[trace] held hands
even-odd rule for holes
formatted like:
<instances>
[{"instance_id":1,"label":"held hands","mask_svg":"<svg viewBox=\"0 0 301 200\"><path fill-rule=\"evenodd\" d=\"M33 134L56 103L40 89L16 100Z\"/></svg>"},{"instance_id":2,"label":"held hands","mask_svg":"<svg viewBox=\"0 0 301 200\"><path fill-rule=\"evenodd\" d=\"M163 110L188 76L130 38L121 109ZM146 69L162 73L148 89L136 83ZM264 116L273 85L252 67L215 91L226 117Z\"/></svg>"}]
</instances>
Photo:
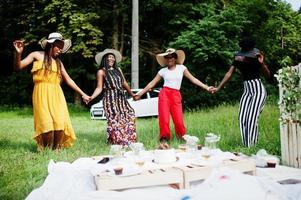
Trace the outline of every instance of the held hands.
<instances>
[{"instance_id":1,"label":"held hands","mask_svg":"<svg viewBox=\"0 0 301 200\"><path fill-rule=\"evenodd\" d=\"M213 86L209 86L207 89L208 92L212 94L213 94L217 92L218 92L219 89Z\"/></svg>"},{"instance_id":2,"label":"held hands","mask_svg":"<svg viewBox=\"0 0 301 200\"><path fill-rule=\"evenodd\" d=\"M213 94L217 92L218 92L219 89L213 86L209 86L207 89L208 92L212 94Z\"/></svg>"},{"instance_id":3,"label":"held hands","mask_svg":"<svg viewBox=\"0 0 301 200\"><path fill-rule=\"evenodd\" d=\"M87 104L86 105L93 99L91 97L85 94L82 96L83 101Z\"/></svg>"},{"instance_id":4,"label":"held hands","mask_svg":"<svg viewBox=\"0 0 301 200\"><path fill-rule=\"evenodd\" d=\"M216 87L211 86L210 85L207 89L208 92L212 94L215 92L213 92L215 88Z\"/></svg>"},{"instance_id":5,"label":"held hands","mask_svg":"<svg viewBox=\"0 0 301 200\"><path fill-rule=\"evenodd\" d=\"M214 87L212 87L210 91L211 94L214 94L218 92L220 90L218 88Z\"/></svg>"},{"instance_id":6,"label":"held hands","mask_svg":"<svg viewBox=\"0 0 301 200\"><path fill-rule=\"evenodd\" d=\"M133 96L133 100L135 101L140 100L141 96L142 95L136 94Z\"/></svg>"}]
</instances>

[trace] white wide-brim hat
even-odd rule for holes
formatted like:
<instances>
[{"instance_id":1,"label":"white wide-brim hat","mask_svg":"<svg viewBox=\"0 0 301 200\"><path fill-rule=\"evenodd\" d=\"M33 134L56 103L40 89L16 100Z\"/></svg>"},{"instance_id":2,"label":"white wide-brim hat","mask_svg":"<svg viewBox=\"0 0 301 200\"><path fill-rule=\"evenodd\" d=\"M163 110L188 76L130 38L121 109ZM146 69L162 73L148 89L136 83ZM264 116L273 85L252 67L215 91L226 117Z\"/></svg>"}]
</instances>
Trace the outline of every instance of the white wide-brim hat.
<instances>
[{"instance_id":1,"label":"white wide-brim hat","mask_svg":"<svg viewBox=\"0 0 301 200\"><path fill-rule=\"evenodd\" d=\"M102 59L104 55L109 54L113 54L115 57L116 63L118 63L122 60L122 56L120 52L114 49L105 49L104 51L100 52L95 55L95 60L98 66L99 65L100 65Z\"/></svg>"},{"instance_id":2,"label":"white wide-brim hat","mask_svg":"<svg viewBox=\"0 0 301 200\"><path fill-rule=\"evenodd\" d=\"M183 50L176 50L172 48L168 48L164 53L157 54L156 57L157 61L160 65L161 66L165 66L166 64L166 59L164 57L166 56L174 53L177 54L176 64L183 64L185 59L185 54Z\"/></svg>"},{"instance_id":3,"label":"white wide-brim hat","mask_svg":"<svg viewBox=\"0 0 301 200\"><path fill-rule=\"evenodd\" d=\"M48 37L48 39L43 39L39 42L42 48L42 49L46 49L45 48L47 44L48 43L52 43L56 41L57 40L64 42L64 47L63 45L62 53L63 53L67 52L70 48L72 44L71 45L71 40L69 39L64 39L62 35L60 33L54 32L55 33L50 33Z\"/></svg>"}]
</instances>

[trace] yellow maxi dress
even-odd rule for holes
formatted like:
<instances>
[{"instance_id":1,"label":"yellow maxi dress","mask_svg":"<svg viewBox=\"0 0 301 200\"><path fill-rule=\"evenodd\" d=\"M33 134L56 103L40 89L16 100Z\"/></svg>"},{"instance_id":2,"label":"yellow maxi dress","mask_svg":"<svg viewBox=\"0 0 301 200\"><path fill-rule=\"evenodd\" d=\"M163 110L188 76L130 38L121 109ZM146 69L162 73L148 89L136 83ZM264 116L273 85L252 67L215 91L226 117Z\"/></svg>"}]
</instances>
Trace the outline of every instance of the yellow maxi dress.
<instances>
[{"instance_id":1,"label":"yellow maxi dress","mask_svg":"<svg viewBox=\"0 0 301 200\"><path fill-rule=\"evenodd\" d=\"M53 59L51 70L45 72L45 68L42 67L43 63L42 59L33 63L33 67L31 71L33 77L34 87L32 99L33 104L34 124L34 138L37 142L38 148L43 148L43 143L42 139L41 134L54 130L58 131L62 130L64 134L60 147L70 147L76 138L74 131L72 127L66 102L61 86L61 76L58 72L56 63Z\"/></svg>"}]
</instances>

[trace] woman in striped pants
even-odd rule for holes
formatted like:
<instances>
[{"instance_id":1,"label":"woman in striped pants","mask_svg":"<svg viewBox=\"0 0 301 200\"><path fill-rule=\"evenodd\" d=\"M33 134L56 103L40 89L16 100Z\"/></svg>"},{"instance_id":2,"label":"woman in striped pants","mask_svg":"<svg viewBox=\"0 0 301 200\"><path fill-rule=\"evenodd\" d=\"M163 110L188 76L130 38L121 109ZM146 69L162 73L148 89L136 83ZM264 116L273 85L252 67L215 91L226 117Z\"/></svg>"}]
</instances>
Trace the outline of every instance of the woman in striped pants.
<instances>
[{"instance_id":1,"label":"woman in striped pants","mask_svg":"<svg viewBox=\"0 0 301 200\"><path fill-rule=\"evenodd\" d=\"M264 62L264 56L258 49L254 48L255 44L254 40L248 37L241 40L239 44L241 50L234 55L234 59L233 63L221 82L218 87L213 90L213 92L217 92L229 81L233 74L236 68L238 68L242 75L244 87L244 91L241 97L240 103L239 116L239 121L240 131L242 139L243 144L248 147L254 146L258 141L258 122L259 116L263 108L266 97L266 91L260 79L260 70L262 71L266 79L270 79L270 72Z\"/></svg>"}]
</instances>

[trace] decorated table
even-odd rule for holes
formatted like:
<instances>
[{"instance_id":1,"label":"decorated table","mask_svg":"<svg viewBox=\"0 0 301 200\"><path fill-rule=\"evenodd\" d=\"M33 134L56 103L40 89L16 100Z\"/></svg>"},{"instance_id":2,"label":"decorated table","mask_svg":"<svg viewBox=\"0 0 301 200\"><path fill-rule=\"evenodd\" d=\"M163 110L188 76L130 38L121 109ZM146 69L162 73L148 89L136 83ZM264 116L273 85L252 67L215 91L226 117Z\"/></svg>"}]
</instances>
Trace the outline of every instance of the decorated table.
<instances>
[{"instance_id":1,"label":"decorated table","mask_svg":"<svg viewBox=\"0 0 301 200\"><path fill-rule=\"evenodd\" d=\"M126 152L122 155L114 158L110 155L94 157L94 159L101 162L108 158L106 163L100 163L94 166L91 171L94 176L96 185L98 190L115 190L162 185L172 185L179 189L190 187L190 183L206 179L215 168L232 168L244 173L248 173L254 175L256 169L254 160L243 156L238 156L228 152L222 152L220 149L184 151L179 149L170 149L168 150L155 150L135 152L131 151Z\"/></svg>"},{"instance_id":2,"label":"decorated table","mask_svg":"<svg viewBox=\"0 0 301 200\"><path fill-rule=\"evenodd\" d=\"M117 160L112 159L108 162L103 164L97 163L106 156L100 156L85 158L79 158L72 163L66 162L55 162L51 159L48 165L48 175L41 186L31 191L25 200L69 200L95 200L104 199L117 200L121 199L154 200L180 200L188 198L192 200L201 199L224 199L265 200L269 199L274 200L296 200L300 199L301 189L301 183L282 183L286 180L290 180L301 181L301 170L282 166L277 164L275 168L256 168L256 172L255 176L251 176L242 172L254 174L254 168L250 167L255 165L247 162L255 161L241 155L239 160L229 152L221 152L217 151L213 152L205 163L202 161L204 156L200 157L197 155L206 155L207 152L196 151L192 154L175 150L176 157L178 157L175 162L162 164L154 162L153 151L144 151L144 165L141 164L141 157L137 157L131 152L125 153ZM123 174L117 175L112 171L116 166L120 166L120 162L124 168ZM182 185L184 189L176 189L168 184L176 185L178 188ZM116 190L110 185L114 184L120 184ZM184 170L180 167L188 168L191 174ZM102 178L97 182L97 177L99 174ZM206 178L202 181L195 181L195 179L202 179ZM195 175L200 173L200 178ZM209 168L213 170L205 172ZM125 186L126 183L133 185ZM174 169L174 171L169 171L169 169ZM120 189L125 187L130 189ZM152 177L152 173L156 175ZM103 186L99 185L103 182Z\"/></svg>"},{"instance_id":3,"label":"decorated table","mask_svg":"<svg viewBox=\"0 0 301 200\"><path fill-rule=\"evenodd\" d=\"M301 196L301 170L280 166L278 162L264 151L260 151L255 157L248 157L242 154L236 154L221 151L214 144L218 138L210 134L204 148L198 150L195 145L197 140L193 137L186 137L187 141L191 141L193 145L182 146L177 149L151 150L145 151L142 143L133 144L130 151L125 151L119 146L112 145L109 155L104 155L86 158L80 158L71 163L50 161L48 165L48 175L43 184L29 194L26 200L68 200L89 200L108 199L112 200L127 199L147 200L220 199L269 200L299 200ZM266 168L266 164L270 165L274 168Z\"/></svg>"}]
</instances>

